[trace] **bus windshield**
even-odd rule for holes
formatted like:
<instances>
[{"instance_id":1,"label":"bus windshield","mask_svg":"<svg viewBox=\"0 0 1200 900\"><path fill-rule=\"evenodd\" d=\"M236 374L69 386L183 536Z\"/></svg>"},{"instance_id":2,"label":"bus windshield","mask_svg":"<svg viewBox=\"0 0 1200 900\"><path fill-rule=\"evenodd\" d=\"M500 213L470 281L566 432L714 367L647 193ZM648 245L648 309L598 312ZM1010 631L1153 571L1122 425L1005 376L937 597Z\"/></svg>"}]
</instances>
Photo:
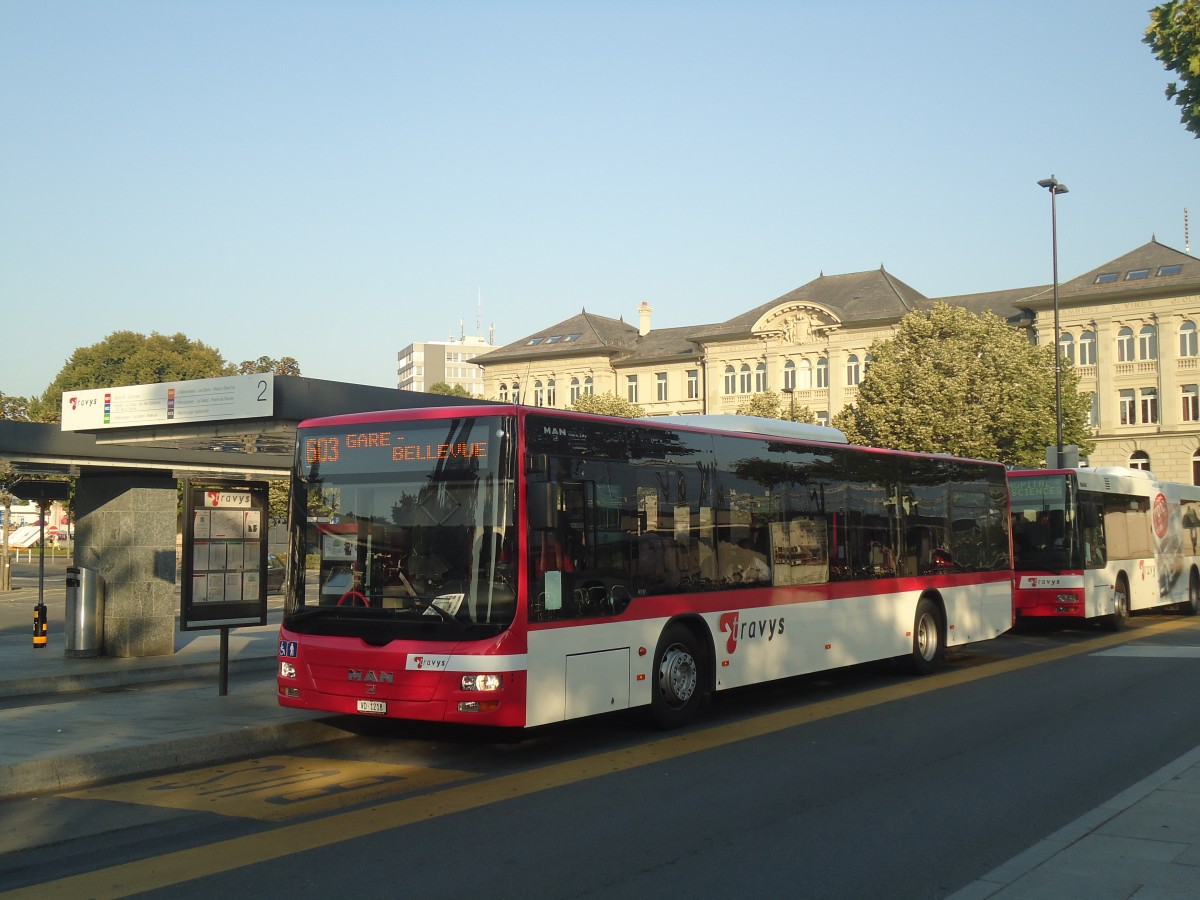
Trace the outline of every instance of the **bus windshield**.
<instances>
[{"instance_id":1,"label":"bus windshield","mask_svg":"<svg viewBox=\"0 0 1200 900\"><path fill-rule=\"evenodd\" d=\"M1070 499L1071 487L1069 477L1060 473L1013 478L1009 480L1015 569L1019 570L1028 569L1042 569L1057 571L1081 567L1076 524Z\"/></svg>"},{"instance_id":2,"label":"bus windshield","mask_svg":"<svg viewBox=\"0 0 1200 900\"><path fill-rule=\"evenodd\" d=\"M441 631L448 640L498 631L510 625L515 611L516 592L512 421L499 416L303 428L298 433L298 493L305 511L299 525L319 559L318 585L289 599L289 625L308 633L357 634L374 641Z\"/></svg>"}]
</instances>

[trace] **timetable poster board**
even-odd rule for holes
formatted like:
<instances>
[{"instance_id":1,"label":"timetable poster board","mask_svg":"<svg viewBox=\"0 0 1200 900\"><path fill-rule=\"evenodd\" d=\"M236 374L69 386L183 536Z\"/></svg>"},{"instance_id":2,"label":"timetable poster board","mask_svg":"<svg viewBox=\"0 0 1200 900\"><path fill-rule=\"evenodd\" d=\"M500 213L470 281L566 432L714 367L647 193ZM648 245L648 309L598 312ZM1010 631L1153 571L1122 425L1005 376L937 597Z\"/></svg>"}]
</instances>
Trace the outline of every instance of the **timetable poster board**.
<instances>
[{"instance_id":1,"label":"timetable poster board","mask_svg":"<svg viewBox=\"0 0 1200 900\"><path fill-rule=\"evenodd\" d=\"M183 573L181 588L181 631L266 624L267 610L266 587L268 495L266 482L185 482Z\"/></svg>"}]
</instances>

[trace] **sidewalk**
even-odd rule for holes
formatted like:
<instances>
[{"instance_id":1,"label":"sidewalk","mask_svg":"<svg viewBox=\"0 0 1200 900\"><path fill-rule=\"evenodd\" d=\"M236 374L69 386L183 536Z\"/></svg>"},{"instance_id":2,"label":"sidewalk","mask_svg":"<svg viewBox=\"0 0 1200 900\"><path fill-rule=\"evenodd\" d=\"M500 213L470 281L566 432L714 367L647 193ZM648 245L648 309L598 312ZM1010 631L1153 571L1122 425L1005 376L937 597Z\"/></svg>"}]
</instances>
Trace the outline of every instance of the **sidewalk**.
<instances>
[{"instance_id":1,"label":"sidewalk","mask_svg":"<svg viewBox=\"0 0 1200 900\"><path fill-rule=\"evenodd\" d=\"M1200 896L1200 748L1196 748L952 895L948 900L1044 900L1194 900Z\"/></svg>"},{"instance_id":2,"label":"sidewalk","mask_svg":"<svg viewBox=\"0 0 1200 900\"><path fill-rule=\"evenodd\" d=\"M74 788L107 780L194 765L214 764L247 755L274 753L344 737L349 733L328 723L333 716L279 707L275 694L275 671L279 612L275 611L266 626L230 629L227 694L220 696L220 631L177 632L174 655L148 658L67 658L62 628L51 626L45 650L32 647L32 619L28 634L0 633L0 799Z\"/></svg>"},{"instance_id":3,"label":"sidewalk","mask_svg":"<svg viewBox=\"0 0 1200 900\"><path fill-rule=\"evenodd\" d=\"M229 682L226 696L219 696L220 637L217 631L177 633L176 652L171 656L135 659L66 657L61 628L51 628L47 649L33 650L31 633L0 632L0 799L75 788L102 781L295 749L348 736L334 717L278 707L274 679L279 611L275 609L266 626L231 629L229 640ZM1200 751L1198 747L952 895L952 900L1105 898L1200 898Z\"/></svg>"}]
</instances>

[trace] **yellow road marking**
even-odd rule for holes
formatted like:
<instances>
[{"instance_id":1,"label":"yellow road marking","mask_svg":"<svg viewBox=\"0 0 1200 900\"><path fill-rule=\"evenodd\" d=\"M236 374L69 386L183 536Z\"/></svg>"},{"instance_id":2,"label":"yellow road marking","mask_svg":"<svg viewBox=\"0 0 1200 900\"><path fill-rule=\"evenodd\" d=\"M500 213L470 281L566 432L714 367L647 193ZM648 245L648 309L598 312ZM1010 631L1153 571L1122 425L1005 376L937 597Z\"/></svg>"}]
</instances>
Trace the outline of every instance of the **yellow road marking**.
<instances>
[{"instance_id":1,"label":"yellow road marking","mask_svg":"<svg viewBox=\"0 0 1200 900\"><path fill-rule=\"evenodd\" d=\"M118 865L9 892L5 900L83 896L103 900L161 888L443 816L472 809L742 741L746 739L851 712L1110 647L1114 645L1187 627L1195 620L1185 619L1159 623L978 668L951 671L846 697L764 715L737 722L664 737L648 743L446 789L219 842Z\"/></svg>"},{"instance_id":2,"label":"yellow road marking","mask_svg":"<svg viewBox=\"0 0 1200 900\"><path fill-rule=\"evenodd\" d=\"M269 821L279 821L361 803L370 802L473 777L476 773L416 766L406 766L356 760L336 760L280 755L70 792L66 796L79 799L112 801L205 812Z\"/></svg>"}]
</instances>

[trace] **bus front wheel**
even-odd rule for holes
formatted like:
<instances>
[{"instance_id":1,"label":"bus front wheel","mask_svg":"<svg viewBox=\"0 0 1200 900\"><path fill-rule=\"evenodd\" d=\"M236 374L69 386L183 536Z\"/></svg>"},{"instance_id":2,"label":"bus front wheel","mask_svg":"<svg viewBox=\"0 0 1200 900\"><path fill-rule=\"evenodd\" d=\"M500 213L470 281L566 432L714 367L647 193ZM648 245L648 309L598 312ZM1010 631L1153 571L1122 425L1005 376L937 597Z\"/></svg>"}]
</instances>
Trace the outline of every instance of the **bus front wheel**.
<instances>
[{"instance_id":1,"label":"bus front wheel","mask_svg":"<svg viewBox=\"0 0 1200 900\"><path fill-rule=\"evenodd\" d=\"M943 655L944 649L944 640L941 619L937 605L927 597L920 600L916 609L913 633L913 647L911 655L913 666L917 673L923 675L933 672L937 667Z\"/></svg>"},{"instance_id":2,"label":"bus front wheel","mask_svg":"<svg viewBox=\"0 0 1200 900\"><path fill-rule=\"evenodd\" d=\"M673 625L666 629L659 641L655 656L653 676L654 680L651 710L653 721L659 728L676 728L688 722L697 712L703 692L703 664L696 637L689 629L681 625Z\"/></svg>"},{"instance_id":3,"label":"bus front wheel","mask_svg":"<svg viewBox=\"0 0 1200 900\"><path fill-rule=\"evenodd\" d=\"M1105 618L1105 626L1112 631L1120 631L1124 629L1128 621L1130 612L1129 587L1123 574L1118 579L1114 594L1114 612Z\"/></svg>"}]
</instances>

